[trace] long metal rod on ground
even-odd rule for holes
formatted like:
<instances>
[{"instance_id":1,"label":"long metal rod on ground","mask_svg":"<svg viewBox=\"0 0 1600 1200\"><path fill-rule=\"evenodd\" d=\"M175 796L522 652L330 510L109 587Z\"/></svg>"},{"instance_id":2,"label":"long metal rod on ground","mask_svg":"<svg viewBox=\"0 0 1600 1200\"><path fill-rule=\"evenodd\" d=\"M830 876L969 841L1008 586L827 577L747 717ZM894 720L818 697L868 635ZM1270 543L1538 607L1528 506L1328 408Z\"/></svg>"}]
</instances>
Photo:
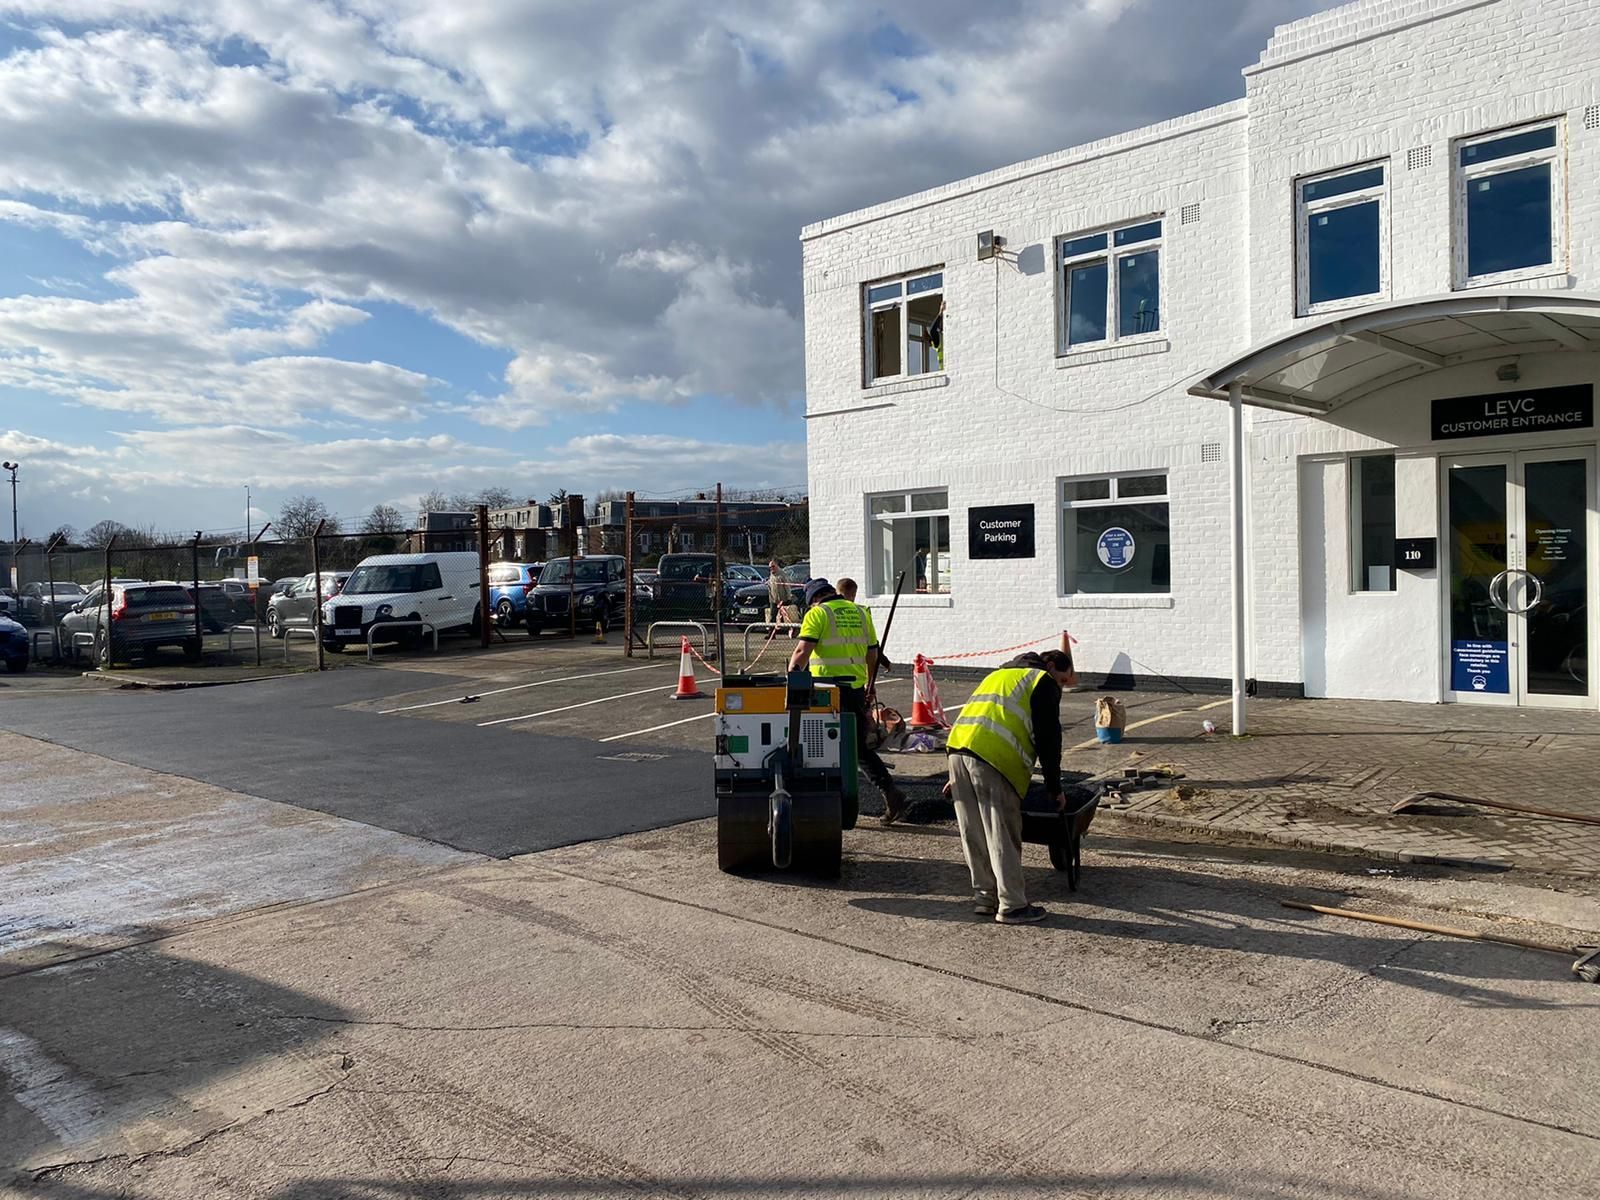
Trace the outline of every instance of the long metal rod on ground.
<instances>
[{"instance_id":1,"label":"long metal rod on ground","mask_svg":"<svg viewBox=\"0 0 1600 1200\"><path fill-rule=\"evenodd\" d=\"M1482 799L1438 791L1424 791L1411 794L1391 806L1391 814L1398 814L1415 805L1430 799L1434 799L1568 821L1600 825L1600 817L1558 811L1500 801Z\"/></svg>"},{"instance_id":2,"label":"long metal rod on ground","mask_svg":"<svg viewBox=\"0 0 1600 1200\"><path fill-rule=\"evenodd\" d=\"M1283 907L1464 939L1491 942L1568 956L1578 953L1576 946L1565 946L1495 934L1479 932L1347 909L1286 900L1280 902Z\"/></svg>"}]
</instances>

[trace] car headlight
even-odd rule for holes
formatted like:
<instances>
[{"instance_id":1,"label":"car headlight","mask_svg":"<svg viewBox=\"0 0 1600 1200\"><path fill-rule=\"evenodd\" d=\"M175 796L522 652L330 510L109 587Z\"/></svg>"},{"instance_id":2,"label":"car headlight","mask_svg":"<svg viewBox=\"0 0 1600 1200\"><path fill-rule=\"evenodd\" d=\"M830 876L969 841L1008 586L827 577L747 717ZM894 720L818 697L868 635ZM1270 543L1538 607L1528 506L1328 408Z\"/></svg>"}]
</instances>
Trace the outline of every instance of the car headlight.
<instances>
[{"instance_id":1,"label":"car headlight","mask_svg":"<svg viewBox=\"0 0 1600 1200\"><path fill-rule=\"evenodd\" d=\"M596 601L596 596L592 594L588 594L581 597L579 601L580 607L592 607Z\"/></svg>"}]
</instances>

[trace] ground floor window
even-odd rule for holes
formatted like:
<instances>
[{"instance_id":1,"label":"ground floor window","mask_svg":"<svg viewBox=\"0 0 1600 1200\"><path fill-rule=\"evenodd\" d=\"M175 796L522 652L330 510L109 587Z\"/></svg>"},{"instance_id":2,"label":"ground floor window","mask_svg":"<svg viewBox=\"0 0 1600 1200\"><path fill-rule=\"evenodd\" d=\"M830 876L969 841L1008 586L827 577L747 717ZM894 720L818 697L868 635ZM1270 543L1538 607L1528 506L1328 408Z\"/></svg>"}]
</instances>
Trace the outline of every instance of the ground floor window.
<instances>
[{"instance_id":1,"label":"ground floor window","mask_svg":"<svg viewBox=\"0 0 1600 1200\"><path fill-rule=\"evenodd\" d=\"M867 498L870 529L871 592L875 595L892 595L900 572L906 572L905 592L942 594L950 592L950 559L948 493L944 488L872 495Z\"/></svg>"},{"instance_id":2,"label":"ground floor window","mask_svg":"<svg viewBox=\"0 0 1600 1200\"><path fill-rule=\"evenodd\" d=\"M1396 517L1395 502L1395 455L1372 455L1354 458L1351 462L1351 517L1353 573L1352 591L1394 591L1394 552Z\"/></svg>"},{"instance_id":3,"label":"ground floor window","mask_svg":"<svg viewBox=\"0 0 1600 1200\"><path fill-rule=\"evenodd\" d=\"M1129 474L1125 475L1063 480L1060 486L1062 517L1062 593L1170 593L1170 529L1166 474Z\"/></svg>"}]
</instances>

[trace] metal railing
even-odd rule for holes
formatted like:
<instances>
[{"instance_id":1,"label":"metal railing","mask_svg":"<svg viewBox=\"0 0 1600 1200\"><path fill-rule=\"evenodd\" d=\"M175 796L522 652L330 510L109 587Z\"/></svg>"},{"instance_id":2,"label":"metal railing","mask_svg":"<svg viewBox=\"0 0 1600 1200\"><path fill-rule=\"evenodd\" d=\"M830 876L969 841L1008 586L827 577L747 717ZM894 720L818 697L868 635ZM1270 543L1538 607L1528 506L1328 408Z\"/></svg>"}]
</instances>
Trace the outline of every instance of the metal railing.
<instances>
[{"instance_id":1,"label":"metal railing","mask_svg":"<svg viewBox=\"0 0 1600 1200\"><path fill-rule=\"evenodd\" d=\"M648 626L646 636L646 647L647 657L653 658L656 646L654 633L660 628L696 629L700 634L702 656L710 656L710 635L705 625L696 621L656 621Z\"/></svg>"},{"instance_id":2,"label":"metal railing","mask_svg":"<svg viewBox=\"0 0 1600 1200\"><path fill-rule=\"evenodd\" d=\"M366 638L367 648L367 661L373 661L374 635L380 628L393 628L398 627L417 628L423 633L432 635L434 652L438 653L438 630L432 623L424 620L389 620L376 622L369 628Z\"/></svg>"}]
</instances>

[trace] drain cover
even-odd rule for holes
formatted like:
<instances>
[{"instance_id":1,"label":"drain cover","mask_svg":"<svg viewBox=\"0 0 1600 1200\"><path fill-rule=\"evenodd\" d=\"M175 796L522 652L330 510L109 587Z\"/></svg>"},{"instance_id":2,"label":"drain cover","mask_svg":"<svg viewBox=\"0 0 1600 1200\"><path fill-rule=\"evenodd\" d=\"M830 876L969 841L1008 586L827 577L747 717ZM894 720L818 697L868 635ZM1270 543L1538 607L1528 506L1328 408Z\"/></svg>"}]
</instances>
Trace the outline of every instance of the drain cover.
<instances>
[{"instance_id":1,"label":"drain cover","mask_svg":"<svg viewBox=\"0 0 1600 1200\"><path fill-rule=\"evenodd\" d=\"M644 752L623 752L615 754L598 756L601 760L624 762L643 762L663 760L669 756L663 754Z\"/></svg>"}]
</instances>

